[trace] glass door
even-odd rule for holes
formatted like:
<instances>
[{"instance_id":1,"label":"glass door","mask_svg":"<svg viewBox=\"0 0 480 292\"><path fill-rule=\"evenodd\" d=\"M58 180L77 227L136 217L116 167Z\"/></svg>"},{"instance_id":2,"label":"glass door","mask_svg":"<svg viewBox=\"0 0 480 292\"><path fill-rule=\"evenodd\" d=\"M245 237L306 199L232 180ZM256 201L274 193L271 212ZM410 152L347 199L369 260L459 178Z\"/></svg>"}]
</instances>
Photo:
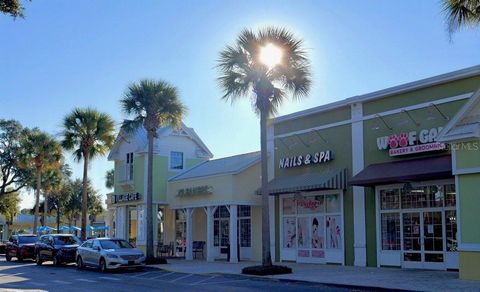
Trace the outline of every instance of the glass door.
<instances>
[{"instance_id":1,"label":"glass door","mask_svg":"<svg viewBox=\"0 0 480 292\"><path fill-rule=\"evenodd\" d=\"M441 211L423 211L421 212L407 212L402 214L403 232L403 266L407 268L421 268L444 269L444 248L443 244L444 240L442 213Z\"/></svg>"}]
</instances>

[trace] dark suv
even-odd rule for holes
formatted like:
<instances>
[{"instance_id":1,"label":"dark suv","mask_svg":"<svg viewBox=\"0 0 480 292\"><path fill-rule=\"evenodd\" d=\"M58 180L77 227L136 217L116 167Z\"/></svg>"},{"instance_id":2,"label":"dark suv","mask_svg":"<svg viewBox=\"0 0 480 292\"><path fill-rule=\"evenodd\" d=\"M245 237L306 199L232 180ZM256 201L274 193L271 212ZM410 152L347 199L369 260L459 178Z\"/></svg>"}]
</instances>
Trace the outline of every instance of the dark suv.
<instances>
[{"instance_id":1,"label":"dark suv","mask_svg":"<svg viewBox=\"0 0 480 292\"><path fill-rule=\"evenodd\" d=\"M16 257L18 261L22 261L22 260L27 258L34 259L34 253L35 243L38 239L37 235L27 234L21 234L19 235L14 235L10 237L6 245L5 254L6 261L11 261L12 257Z\"/></svg>"},{"instance_id":2,"label":"dark suv","mask_svg":"<svg viewBox=\"0 0 480 292\"><path fill-rule=\"evenodd\" d=\"M68 234L51 234L49 235L42 235L35 245L35 258L37 265L41 265L45 261L53 261L54 265L59 265L62 263L70 263L76 261L76 251L81 242L78 238L72 235Z\"/></svg>"}]
</instances>

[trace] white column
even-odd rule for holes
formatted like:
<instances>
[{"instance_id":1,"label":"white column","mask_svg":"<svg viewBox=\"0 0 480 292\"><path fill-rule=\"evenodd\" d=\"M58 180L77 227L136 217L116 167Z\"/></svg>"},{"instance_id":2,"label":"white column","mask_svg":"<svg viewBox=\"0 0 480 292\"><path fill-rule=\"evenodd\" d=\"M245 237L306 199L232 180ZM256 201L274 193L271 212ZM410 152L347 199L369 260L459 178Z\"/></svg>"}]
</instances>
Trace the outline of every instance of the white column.
<instances>
[{"instance_id":1,"label":"white column","mask_svg":"<svg viewBox=\"0 0 480 292\"><path fill-rule=\"evenodd\" d=\"M274 154L275 156L274 139L275 141L274 134L274 130L273 123L267 123L267 141L268 163L268 176L270 182L275 176L275 159ZM275 258L276 253L276 249L275 234L276 233L275 226L275 215L276 211L275 206L275 196L269 196L269 216L270 246L270 250L272 261L280 260ZM261 225L261 221L257 223Z\"/></svg>"},{"instance_id":2,"label":"white column","mask_svg":"<svg viewBox=\"0 0 480 292\"><path fill-rule=\"evenodd\" d=\"M366 229L365 206L365 195L364 188L354 186L353 189L354 227L354 266L366 266ZM352 121L352 175L355 175L364 169L364 155L363 122L361 119L363 116L363 108L361 103L356 103L351 105Z\"/></svg>"},{"instance_id":3,"label":"white column","mask_svg":"<svg viewBox=\"0 0 480 292\"><path fill-rule=\"evenodd\" d=\"M238 244L237 227L237 205L230 205L229 207L230 219L229 226L230 252L230 262L232 263L236 263L238 262L237 251Z\"/></svg>"},{"instance_id":4,"label":"white column","mask_svg":"<svg viewBox=\"0 0 480 292\"><path fill-rule=\"evenodd\" d=\"M207 262L212 262L215 260L214 253L214 232L213 228L214 222L214 213L217 207L213 206L209 206L203 209L205 210L207 217L207 239L206 243L207 247Z\"/></svg>"},{"instance_id":5,"label":"white column","mask_svg":"<svg viewBox=\"0 0 480 292\"><path fill-rule=\"evenodd\" d=\"M142 204L139 204L135 207L137 207L137 232L136 245L138 246L142 246L146 245L146 205Z\"/></svg>"},{"instance_id":6,"label":"white column","mask_svg":"<svg viewBox=\"0 0 480 292\"><path fill-rule=\"evenodd\" d=\"M185 208L186 220L186 246L185 259L188 260L193 260L193 254L192 250L193 246L193 230L192 226L193 222L193 213L194 209L192 208L187 208L186 210Z\"/></svg>"},{"instance_id":7,"label":"white column","mask_svg":"<svg viewBox=\"0 0 480 292\"><path fill-rule=\"evenodd\" d=\"M115 224L116 230L115 234L116 238L118 238L128 240L127 235L127 207L125 206L120 206L116 208L116 217Z\"/></svg>"}]
</instances>

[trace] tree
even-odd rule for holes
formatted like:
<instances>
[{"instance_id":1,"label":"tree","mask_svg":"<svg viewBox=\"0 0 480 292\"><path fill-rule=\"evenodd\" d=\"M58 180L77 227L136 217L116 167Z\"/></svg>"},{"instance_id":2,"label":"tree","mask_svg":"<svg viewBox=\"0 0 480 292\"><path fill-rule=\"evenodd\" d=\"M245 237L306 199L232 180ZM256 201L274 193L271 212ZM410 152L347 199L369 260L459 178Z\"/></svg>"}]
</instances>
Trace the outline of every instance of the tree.
<instances>
[{"instance_id":1,"label":"tree","mask_svg":"<svg viewBox=\"0 0 480 292\"><path fill-rule=\"evenodd\" d=\"M114 140L114 122L108 114L102 113L90 108L81 109L77 108L64 118L63 127L64 128L62 145L64 149L74 152L75 160L79 162L82 158L84 163L83 170L83 182L82 205L82 211L81 236L82 240L86 240L87 210L87 191L88 171L89 161L99 156L104 156L110 149Z\"/></svg>"},{"instance_id":2,"label":"tree","mask_svg":"<svg viewBox=\"0 0 480 292\"><path fill-rule=\"evenodd\" d=\"M8 192L7 194L0 199L0 213L3 214L7 225L6 236L8 236L9 232L9 228L12 224L16 216L20 211L20 205L19 207L21 200L19 194L19 192Z\"/></svg>"},{"instance_id":3,"label":"tree","mask_svg":"<svg viewBox=\"0 0 480 292\"><path fill-rule=\"evenodd\" d=\"M67 199L63 200L61 207L64 209L64 213L71 227L72 222L78 218L82 211L82 198L84 189L82 180L77 179L73 181L69 181L66 185L68 188L68 194ZM90 181L91 180L87 180L86 191L87 189L87 204L90 214L95 215L100 214L103 210L100 197L96 190L94 190Z\"/></svg>"},{"instance_id":4,"label":"tree","mask_svg":"<svg viewBox=\"0 0 480 292\"><path fill-rule=\"evenodd\" d=\"M132 120L126 119L122 125L122 130L129 133L135 132L142 127L146 130L148 142L147 173L147 178L146 207L147 211L146 218L147 228L146 233L147 237L146 246L146 260L149 262L153 261L154 254L153 247L153 213L152 204L153 182L153 143L154 139L157 135L157 131L160 127L165 126L179 127L186 112L186 108L179 99L177 88L164 81L142 80L138 83L134 83L129 86L121 101L121 107L125 114L129 116L134 116Z\"/></svg>"},{"instance_id":5,"label":"tree","mask_svg":"<svg viewBox=\"0 0 480 292\"><path fill-rule=\"evenodd\" d=\"M106 171L105 180L106 178L105 184L106 188L111 189L115 188L114 187L114 169L113 169Z\"/></svg>"},{"instance_id":6,"label":"tree","mask_svg":"<svg viewBox=\"0 0 480 292\"><path fill-rule=\"evenodd\" d=\"M287 93L292 93L293 97L297 99L307 95L311 85L311 77L310 64L303 46L303 41L295 38L293 34L285 29L273 27L268 27L255 32L246 28L241 32L232 46L228 46L219 54L218 67L220 74L218 81L224 93L221 99L233 102L240 98L250 96L254 105L255 112L260 115L261 149L261 173L262 211L262 266L267 267L272 265L270 249L268 190L268 171L266 134L267 126L267 120L269 116L276 113L279 107L286 99Z\"/></svg>"},{"instance_id":7,"label":"tree","mask_svg":"<svg viewBox=\"0 0 480 292\"><path fill-rule=\"evenodd\" d=\"M15 18L18 17L24 17L24 8L22 4L21 4L19 0L0 0L0 12L7 14Z\"/></svg>"},{"instance_id":8,"label":"tree","mask_svg":"<svg viewBox=\"0 0 480 292\"><path fill-rule=\"evenodd\" d=\"M20 143L25 133L20 123L14 120L8 120L0 119L0 200L5 194L17 192L27 184L29 175L28 170L23 167L19 164L19 156L21 147Z\"/></svg>"},{"instance_id":9,"label":"tree","mask_svg":"<svg viewBox=\"0 0 480 292\"><path fill-rule=\"evenodd\" d=\"M57 168L61 163L63 157L61 148L59 143L56 141L49 135L37 129L27 130L21 144L21 152L19 157L21 164L36 174L36 184L35 189L36 193L35 204L35 210L33 232L36 233L38 220L40 192L42 188L42 175L48 171Z\"/></svg>"},{"instance_id":10,"label":"tree","mask_svg":"<svg viewBox=\"0 0 480 292\"><path fill-rule=\"evenodd\" d=\"M480 0L443 0L443 8L446 15L446 19L449 33L451 34L456 31L464 27L475 27L480 25Z\"/></svg>"},{"instance_id":11,"label":"tree","mask_svg":"<svg viewBox=\"0 0 480 292\"><path fill-rule=\"evenodd\" d=\"M59 168L48 172L45 179L43 184L44 196L44 214L49 213L54 210L56 210L57 220L57 230L59 230L60 224L61 215L61 211L65 203L71 195L70 178L72 173L69 164L62 164ZM46 222L46 214L43 221L45 225Z\"/></svg>"}]
</instances>

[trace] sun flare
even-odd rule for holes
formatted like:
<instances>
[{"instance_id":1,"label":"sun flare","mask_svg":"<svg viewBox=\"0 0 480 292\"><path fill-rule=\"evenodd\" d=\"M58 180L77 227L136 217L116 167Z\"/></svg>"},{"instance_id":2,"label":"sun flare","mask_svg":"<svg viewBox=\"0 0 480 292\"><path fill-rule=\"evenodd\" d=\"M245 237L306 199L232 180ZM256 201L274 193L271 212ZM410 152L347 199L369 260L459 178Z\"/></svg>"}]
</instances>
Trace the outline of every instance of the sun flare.
<instances>
[{"instance_id":1,"label":"sun flare","mask_svg":"<svg viewBox=\"0 0 480 292\"><path fill-rule=\"evenodd\" d=\"M261 62L271 68L279 64L281 61L283 53L281 49L273 44L270 43L265 46L261 48L260 55L259 57Z\"/></svg>"}]
</instances>

